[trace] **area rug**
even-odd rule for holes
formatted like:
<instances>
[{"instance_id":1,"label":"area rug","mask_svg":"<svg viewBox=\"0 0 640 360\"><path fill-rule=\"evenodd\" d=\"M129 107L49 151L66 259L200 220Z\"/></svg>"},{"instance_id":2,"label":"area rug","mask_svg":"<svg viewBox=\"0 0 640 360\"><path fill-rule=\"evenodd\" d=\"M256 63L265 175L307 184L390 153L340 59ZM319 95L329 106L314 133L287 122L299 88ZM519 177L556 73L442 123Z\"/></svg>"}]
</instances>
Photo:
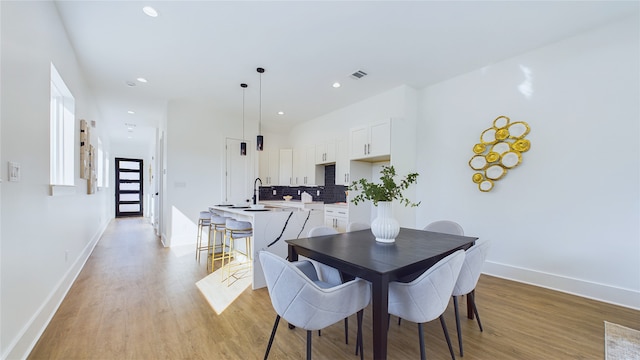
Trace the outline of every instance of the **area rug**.
<instances>
[{"instance_id":1,"label":"area rug","mask_svg":"<svg viewBox=\"0 0 640 360\"><path fill-rule=\"evenodd\" d=\"M242 274L236 273L237 277L232 277L229 282L226 281L222 282L222 269L218 269L196 283L197 286L215 312L219 315L246 289L248 288L252 280L251 271L249 270Z\"/></svg>"},{"instance_id":2,"label":"area rug","mask_svg":"<svg viewBox=\"0 0 640 360\"><path fill-rule=\"evenodd\" d=\"M613 323L605 321L605 360L640 360L640 331L629 328Z\"/></svg>"}]
</instances>

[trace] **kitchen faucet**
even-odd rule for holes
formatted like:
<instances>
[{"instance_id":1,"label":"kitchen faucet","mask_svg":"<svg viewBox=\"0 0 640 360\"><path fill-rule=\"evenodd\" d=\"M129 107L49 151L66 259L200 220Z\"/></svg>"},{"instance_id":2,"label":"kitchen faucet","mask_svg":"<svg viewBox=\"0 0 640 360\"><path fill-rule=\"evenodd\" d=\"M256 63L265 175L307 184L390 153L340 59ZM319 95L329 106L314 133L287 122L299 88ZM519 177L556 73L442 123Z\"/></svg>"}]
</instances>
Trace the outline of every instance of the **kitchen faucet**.
<instances>
[{"instance_id":1,"label":"kitchen faucet","mask_svg":"<svg viewBox=\"0 0 640 360\"><path fill-rule=\"evenodd\" d=\"M257 184L258 180L260 182L260 186L262 186L262 181L259 177L255 179L254 184L254 194L252 200L253 198L253 203L254 205L257 204L257 195L258 191L257 188Z\"/></svg>"}]
</instances>

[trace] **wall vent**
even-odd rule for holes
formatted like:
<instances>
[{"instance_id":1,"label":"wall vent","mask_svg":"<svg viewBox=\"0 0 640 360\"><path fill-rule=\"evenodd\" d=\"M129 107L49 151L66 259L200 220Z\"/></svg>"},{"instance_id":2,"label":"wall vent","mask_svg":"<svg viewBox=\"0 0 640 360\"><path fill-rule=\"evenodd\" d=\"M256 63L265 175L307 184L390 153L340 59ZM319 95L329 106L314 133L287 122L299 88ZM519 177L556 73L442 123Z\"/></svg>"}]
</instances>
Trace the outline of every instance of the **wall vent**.
<instances>
[{"instance_id":1,"label":"wall vent","mask_svg":"<svg viewBox=\"0 0 640 360\"><path fill-rule=\"evenodd\" d=\"M356 71L350 75L350 77L357 80L358 79L360 79L367 75L367 73L361 70L358 70Z\"/></svg>"}]
</instances>

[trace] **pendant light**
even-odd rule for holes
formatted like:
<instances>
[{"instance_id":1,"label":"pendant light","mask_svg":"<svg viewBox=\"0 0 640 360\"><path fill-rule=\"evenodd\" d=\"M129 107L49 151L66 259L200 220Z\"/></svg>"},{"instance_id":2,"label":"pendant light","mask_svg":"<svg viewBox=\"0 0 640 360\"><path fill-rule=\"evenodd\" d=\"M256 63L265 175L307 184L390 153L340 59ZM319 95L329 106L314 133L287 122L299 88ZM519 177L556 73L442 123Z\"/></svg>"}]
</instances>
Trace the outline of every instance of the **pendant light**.
<instances>
[{"instance_id":1,"label":"pendant light","mask_svg":"<svg viewBox=\"0 0 640 360\"><path fill-rule=\"evenodd\" d=\"M240 145L240 155L242 156L246 156L247 154L247 145L245 141L245 91L248 86L248 85L243 83L239 85L242 87L243 93L242 110L243 108L242 115L242 124L243 132L242 141Z\"/></svg>"},{"instance_id":2,"label":"pendant light","mask_svg":"<svg viewBox=\"0 0 640 360\"><path fill-rule=\"evenodd\" d=\"M261 98L261 84L262 74L263 74L265 70L264 69L259 67L257 71L260 75L259 96L259 126L256 144L257 151L263 151L264 147L264 140L262 135L261 134L261 119L262 115Z\"/></svg>"}]
</instances>

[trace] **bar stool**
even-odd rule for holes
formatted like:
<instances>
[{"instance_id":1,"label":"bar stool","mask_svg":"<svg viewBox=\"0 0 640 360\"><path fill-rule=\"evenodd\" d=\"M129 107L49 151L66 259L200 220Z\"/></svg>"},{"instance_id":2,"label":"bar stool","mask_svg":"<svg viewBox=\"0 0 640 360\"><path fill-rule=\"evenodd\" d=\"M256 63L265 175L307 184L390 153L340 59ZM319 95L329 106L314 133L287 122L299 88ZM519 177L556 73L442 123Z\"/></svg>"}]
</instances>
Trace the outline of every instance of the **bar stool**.
<instances>
[{"instance_id":1,"label":"bar stool","mask_svg":"<svg viewBox=\"0 0 640 360\"><path fill-rule=\"evenodd\" d=\"M227 280L229 287L231 284L230 279L233 278L237 280L242 277L242 272L245 271L250 273L252 268L251 243L251 238L253 235L252 223L245 221L238 221L234 219L227 219L225 224L226 228L225 233L229 242L227 251L223 253L222 266L223 268L223 281ZM244 252L239 249L235 243L235 239L245 239L245 243ZM233 256L234 263L230 262ZM224 277L225 272L227 275Z\"/></svg>"},{"instance_id":2,"label":"bar stool","mask_svg":"<svg viewBox=\"0 0 640 360\"><path fill-rule=\"evenodd\" d=\"M200 259L200 252L209 249L209 240L206 246L203 246L202 241L202 234L205 227L210 228L210 221L211 215L209 211L200 211L199 215L197 232L196 249L196 259L199 263Z\"/></svg>"},{"instance_id":3,"label":"bar stool","mask_svg":"<svg viewBox=\"0 0 640 360\"><path fill-rule=\"evenodd\" d=\"M210 219L210 227L209 234L212 239L211 244L212 250L210 255L211 259L211 272L215 271L215 261L223 259L225 253L229 246L226 241L225 230L226 232L226 220L230 218L215 214L212 213ZM217 234L221 234L220 247L220 251L216 254L217 239ZM214 235L211 237L211 233Z\"/></svg>"}]
</instances>

